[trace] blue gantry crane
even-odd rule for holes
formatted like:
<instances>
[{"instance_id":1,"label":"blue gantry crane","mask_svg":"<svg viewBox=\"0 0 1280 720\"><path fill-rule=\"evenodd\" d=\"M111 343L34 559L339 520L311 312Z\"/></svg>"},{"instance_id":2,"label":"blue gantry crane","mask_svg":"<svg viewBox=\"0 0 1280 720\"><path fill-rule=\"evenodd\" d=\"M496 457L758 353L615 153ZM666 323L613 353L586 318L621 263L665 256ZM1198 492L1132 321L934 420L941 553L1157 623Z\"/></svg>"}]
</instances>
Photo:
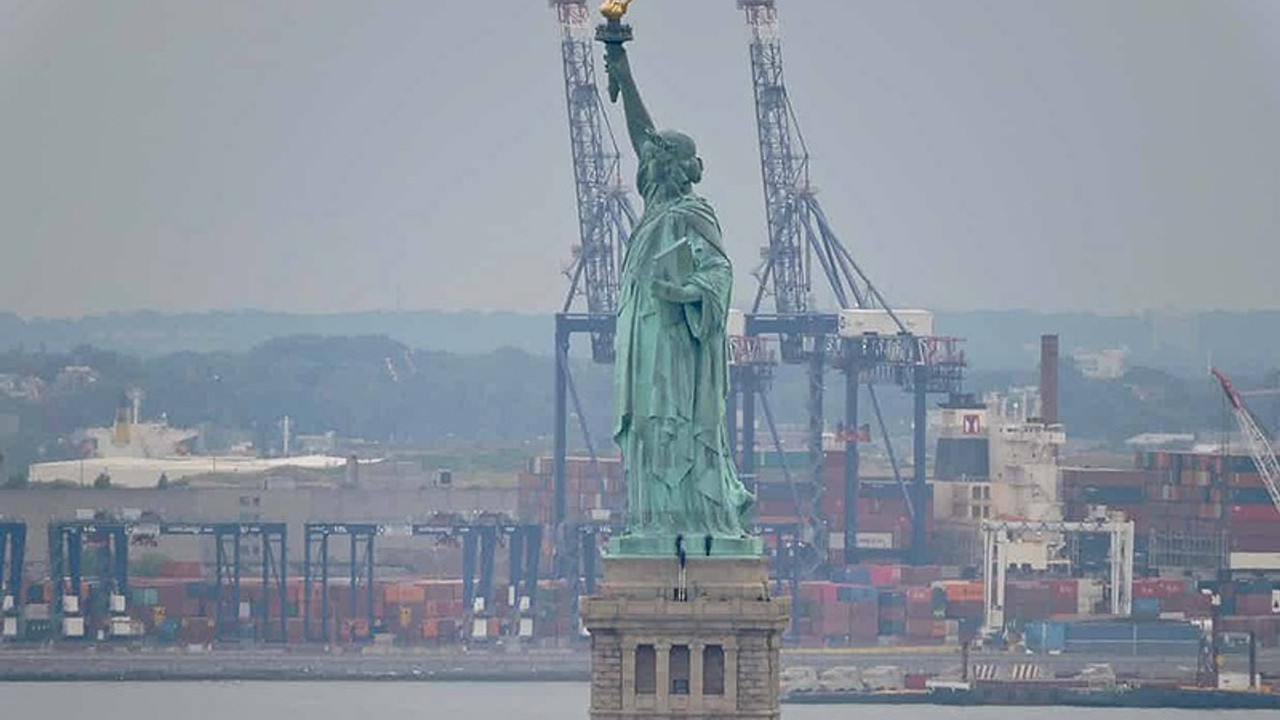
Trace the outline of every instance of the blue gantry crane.
<instances>
[{"instance_id":1,"label":"blue gantry crane","mask_svg":"<svg viewBox=\"0 0 1280 720\"><path fill-rule=\"evenodd\" d=\"M91 566L98 568L97 588L101 595L127 596L129 584L129 549L131 544L154 541L159 535L213 537L216 551L215 579L208 598L214 601L215 634L220 640L238 639L243 620L252 620L253 640L283 643L286 639L285 597L287 572L285 523L214 522L210 523L170 523L100 517L93 519L53 521L49 525L49 558L53 592L52 602L55 617L60 620L74 607L76 614L93 615L95 610L81 597L85 550L89 549L98 556ZM242 539L253 538L262 543L260 557L263 596L252 618L241 617L241 584L247 564L241 556ZM77 601L69 606L64 599L70 595ZM270 617L273 605L279 609L275 617Z\"/></svg>"},{"instance_id":2,"label":"blue gantry crane","mask_svg":"<svg viewBox=\"0 0 1280 720\"><path fill-rule=\"evenodd\" d=\"M835 233L819 201L810 176L810 158L786 88L776 0L737 0L751 34L749 44L768 233L764 264L756 273L758 285L746 322L746 335L777 335L783 363L807 365L809 454L816 498L822 486L824 373L829 364L844 374L846 382L844 430L844 562L858 562L857 525L859 470L859 387L865 385L897 479L907 499L912 525L912 561L925 561L925 435L927 394L959 392L965 362L959 339L934 336L911 326L903 312L894 310ZM914 478L908 487L901 478L875 390L875 382L889 381L914 393ZM746 419L758 393L748 369L740 379L738 391L744 412L743 463L746 475L754 472L753 440ZM827 288L836 306L835 311L817 308L815 278ZM868 315L881 318L876 332L861 332L858 327ZM772 297L773 313L763 313L766 297Z\"/></svg>"},{"instance_id":3,"label":"blue gantry crane","mask_svg":"<svg viewBox=\"0 0 1280 720\"><path fill-rule=\"evenodd\" d=\"M374 589L375 549L379 538L393 536L428 538L444 543L459 543L462 549L464 611L467 616L491 617L495 606L494 588L496 555L501 544L508 546L510 583L517 597L528 597L531 609L536 602L542 527L535 525L521 525L505 515L490 514L468 517L451 514L438 514L423 522L404 524L315 522L304 525L304 586L301 609L305 638L309 641L332 642L329 586L332 544L346 539L349 618L363 617L371 631L376 625ZM320 589L318 608L314 608L317 585Z\"/></svg>"},{"instance_id":4,"label":"blue gantry crane","mask_svg":"<svg viewBox=\"0 0 1280 720\"><path fill-rule=\"evenodd\" d=\"M23 573L25 557L26 531L26 524L19 521L0 520L0 623L3 627L0 633L0 639L9 639L16 638L18 634L18 617L24 601L23 592Z\"/></svg>"}]
</instances>

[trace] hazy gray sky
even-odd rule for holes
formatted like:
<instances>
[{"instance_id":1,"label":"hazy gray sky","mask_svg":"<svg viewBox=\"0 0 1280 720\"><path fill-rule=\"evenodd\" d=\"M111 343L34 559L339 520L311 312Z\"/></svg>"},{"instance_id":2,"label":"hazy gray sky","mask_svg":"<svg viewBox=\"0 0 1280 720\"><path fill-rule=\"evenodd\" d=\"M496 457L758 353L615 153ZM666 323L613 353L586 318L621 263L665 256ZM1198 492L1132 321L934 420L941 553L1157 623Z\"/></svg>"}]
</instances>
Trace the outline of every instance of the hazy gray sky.
<instances>
[{"instance_id":1,"label":"hazy gray sky","mask_svg":"<svg viewBox=\"0 0 1280 720\"><path fill-rule=\"evenodd\" d=\"M576 233L557 24L545 0L440 2L436 0L0 0L0 311L64 316L148 307L174 311L253 307L294 312L388 308L554 310L566 289L561 273ZM853 252L894 304L942 309L1011 308L1125 311L1146 308L1278 308L1280 261L1280 3L1269 0L780 0L790 88L828 214ZM745 302L764 227L744 24L733 0L638 0L632 10L634 68L658 122L696 136L709 170L701 191L716 204L739 272L738 303Z\"/></svg>"}]
</instances>

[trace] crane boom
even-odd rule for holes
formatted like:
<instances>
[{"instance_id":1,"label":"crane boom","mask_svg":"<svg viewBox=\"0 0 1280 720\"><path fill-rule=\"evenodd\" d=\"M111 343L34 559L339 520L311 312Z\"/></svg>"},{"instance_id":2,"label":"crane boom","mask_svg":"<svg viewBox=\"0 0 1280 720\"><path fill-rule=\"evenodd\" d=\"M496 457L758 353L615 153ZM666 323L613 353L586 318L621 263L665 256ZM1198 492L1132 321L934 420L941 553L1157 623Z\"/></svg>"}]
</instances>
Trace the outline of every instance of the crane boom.
<instances>
[{"instance_id":1,"label":"crane boom","mask_svg":"<svg viewBox=\"0 0 1280 720\"><path fill-rule=\"evenodd\" d=\"M809 310L810 277L805 259L802 195L809 185L809 154L794 119L783 78L782 51L777 22L777 10L772 2L741 1L738 6L745 11L751 35L750 51L769 239L767 275L771 278L776 310L780 314L802 313ZM769 284L762 276L762 286Z\"/></svg>"},{"instance_id":2,"label":"crane boom","mask_svg":"<svg viewBox=\"0 0 1280 720\"><path fill-rule=\"evenodd\" d=\"M1248 409L1239 393L1225 374L1214 367L1210 372L1218 381L1227 398L1259 473L1277 511L1280 512L1280 462L1270 441Z\"/></svg>"},{"instance_id":3,"label":"crane boom","mask_svg":"<svg viewBox=\"0 0 1280 720\"><path fill-rule=\"evenodd\" d=\"M619 150L599 95L593 58L594 44L587 0L551 0L561 25L565 86L577 202L580 244L575 248L573 262L568 271L570 286L562 311L569 312L577 296L585 296L588 314L601 316L614 316L618 306L618 272L622 250L637 219L622 181ZM602 363L613 362L613 335L611 331L592 331L593 360Z\"/></svg>"}]
</instances>

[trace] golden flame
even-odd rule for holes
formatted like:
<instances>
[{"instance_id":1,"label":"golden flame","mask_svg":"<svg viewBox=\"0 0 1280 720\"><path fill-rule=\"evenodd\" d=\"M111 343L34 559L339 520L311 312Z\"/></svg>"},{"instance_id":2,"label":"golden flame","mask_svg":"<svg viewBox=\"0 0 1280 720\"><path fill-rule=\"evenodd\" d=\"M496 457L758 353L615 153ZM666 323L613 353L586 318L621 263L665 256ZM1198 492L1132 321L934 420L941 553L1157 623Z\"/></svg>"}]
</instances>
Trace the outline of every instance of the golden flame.
<instances>
[{"instance_id":1,"label":"golden flame","mask_svg":"<svg viewBox=\"0 0 1280 720\"><path fill-rule=\"evenodd\" d=\"M619 21L625 15L632 0L605 0L600 7L601 14L607 19L611 21Z\"/></svg>"}]
</instances>

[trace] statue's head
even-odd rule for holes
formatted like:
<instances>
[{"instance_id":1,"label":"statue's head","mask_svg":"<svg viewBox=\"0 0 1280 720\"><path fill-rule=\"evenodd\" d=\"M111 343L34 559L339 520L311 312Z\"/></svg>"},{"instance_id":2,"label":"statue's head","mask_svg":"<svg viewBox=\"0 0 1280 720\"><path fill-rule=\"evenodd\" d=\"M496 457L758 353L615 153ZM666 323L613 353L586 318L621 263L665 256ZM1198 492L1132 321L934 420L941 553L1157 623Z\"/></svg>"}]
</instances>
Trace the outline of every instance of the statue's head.
<instances>
[{"instance_id":1,"label":"statue's head","mask_svg":"<svg viewBox=\"0 0 1280 720\"><path fill-rule=\"evenodd\" d=\"M703 173L703 162L698 156L695 141L686 134L672 130L661 130L649 135L642 149L640 186L664 186L681 194L690 192L693 186L701 181Z\"/></svg>"}]
</instances>

